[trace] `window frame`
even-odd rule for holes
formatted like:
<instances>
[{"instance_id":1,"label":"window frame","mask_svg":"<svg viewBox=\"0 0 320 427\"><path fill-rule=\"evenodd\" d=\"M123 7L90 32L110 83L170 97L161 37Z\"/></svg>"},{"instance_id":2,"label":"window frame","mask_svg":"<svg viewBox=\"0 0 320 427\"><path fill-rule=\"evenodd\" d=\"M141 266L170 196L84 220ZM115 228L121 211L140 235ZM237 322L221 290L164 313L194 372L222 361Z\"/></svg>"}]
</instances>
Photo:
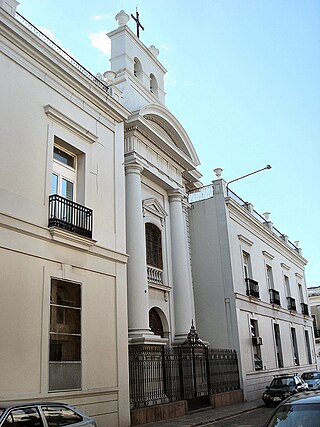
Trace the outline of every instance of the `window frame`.
<instances>
[{"instance_id":1,"label":"window frame","mask_svg":"<svg viewBox=\"0 0 320 427\"><path fill-rule=\"evenodd\" d=\"M49 339L49 378L48 391L52 392L74 390L82 390L82 303L83 299L82 294L82 283L51 277L50 284L50 316ZM74 294L72 299L59 301L59 285L61 290L64 285L65 288L69 285L74 288L68 291ZM65 386L59 387L55 384L63 384L63 374L73 371L73 375L70 381L74 381L74 386L68 385L68 379L66 379ZM58 321L58 309L64 312L63 318L64 322ZM61 377L57 378L53 373L60 367Z\"/></svg>"}]
</instances>

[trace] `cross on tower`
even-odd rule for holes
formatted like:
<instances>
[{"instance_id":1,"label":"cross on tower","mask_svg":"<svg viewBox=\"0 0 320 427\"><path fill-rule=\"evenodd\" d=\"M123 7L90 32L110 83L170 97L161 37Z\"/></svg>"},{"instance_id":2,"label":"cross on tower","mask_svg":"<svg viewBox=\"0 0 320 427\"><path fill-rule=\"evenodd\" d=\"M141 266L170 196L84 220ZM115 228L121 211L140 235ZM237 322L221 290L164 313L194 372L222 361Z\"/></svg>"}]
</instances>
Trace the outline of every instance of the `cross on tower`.
<instances>
[{"instance_id":1,"label":"cross on tower","mask_svg":"<svg viewBox=\"0 0 320 427\"><path fill-rule=\"evenodd\" d=\"M143 31L144 29L144 28L141 24L139 20L139 14L137 8L136 9L136 15L135 17L132 13L131 16L134 20L135 20L136 24L137 37L139 38L139 29L140 27Z\"/></svg>"}]
</instances>

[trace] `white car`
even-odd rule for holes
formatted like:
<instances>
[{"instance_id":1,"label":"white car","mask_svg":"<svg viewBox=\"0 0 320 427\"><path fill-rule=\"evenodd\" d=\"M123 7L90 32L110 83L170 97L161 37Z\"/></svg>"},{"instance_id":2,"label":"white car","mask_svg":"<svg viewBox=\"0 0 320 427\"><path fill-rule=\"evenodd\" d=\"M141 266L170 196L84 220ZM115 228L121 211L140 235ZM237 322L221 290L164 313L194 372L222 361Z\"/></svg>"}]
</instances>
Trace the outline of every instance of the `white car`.
<instances>
[{"instance_id":1,"label":"white car","mask_svg":"<svg viewBox=\"0 0 320 427\"><path fill-rule=\"evenodd\" d=\"M301 378L307 383L310 390L320 390L320 371L307 371L302 374Z\"/></svg>"},{"instance_id":2,"label":"white car","mask_svg":"<svg viewBox=\"0 0 320 427\"><path fill-rule=\"evenodd\" d=\"M81 426L92 427L96 427L96 424L94 420L68 404L51 402L27 403L10 404L6 405L0 402L0 427L50 427L71 426L76 427Z\"/></svg>"}]
</instances>

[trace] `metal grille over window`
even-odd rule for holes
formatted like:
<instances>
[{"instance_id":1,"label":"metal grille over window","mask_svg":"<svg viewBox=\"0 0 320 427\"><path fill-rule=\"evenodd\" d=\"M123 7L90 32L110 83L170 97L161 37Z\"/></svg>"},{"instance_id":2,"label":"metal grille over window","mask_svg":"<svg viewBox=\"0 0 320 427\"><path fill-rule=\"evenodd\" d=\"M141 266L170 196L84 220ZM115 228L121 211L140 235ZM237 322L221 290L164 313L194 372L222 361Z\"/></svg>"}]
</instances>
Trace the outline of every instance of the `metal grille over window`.
<instances>
[{"instance_id":1,"label":"metal grille over window","mask_svg":"<svg viewBox=\"0 0 320 427\"><path fill-rule=\"evenodd\" d=\"M81 288L80 284L54 279L52 279L51 284L50 315L50 345L49 368L49 390L53 391L81 389Z\"/></svg>"}]
</instances>

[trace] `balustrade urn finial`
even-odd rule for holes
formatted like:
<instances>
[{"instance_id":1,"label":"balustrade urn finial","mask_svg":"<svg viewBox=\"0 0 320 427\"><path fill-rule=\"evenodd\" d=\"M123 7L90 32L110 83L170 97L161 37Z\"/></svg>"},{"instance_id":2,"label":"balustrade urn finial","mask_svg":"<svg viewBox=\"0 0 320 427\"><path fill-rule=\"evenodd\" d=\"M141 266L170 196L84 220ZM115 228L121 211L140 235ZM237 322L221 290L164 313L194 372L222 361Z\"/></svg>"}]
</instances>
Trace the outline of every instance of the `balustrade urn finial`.
<instances>
[{"instance_id":1,"label":"balustrade urn finial","mask_svg":"<svg viewBox=\"0 0 320 427\"><path fill-rule=\"evenodd\" d=\"M266 221L269 221L270 212L266 212L262 213L262 214Z\"/></svg>"},{"instance_id":2,"label":"balustrade urn finial","mask_svg":"<svg viewBox=\"0 0 320 427\"><path fill-rule=\"evenodd\" d=\"M130 18L128 14L123 10L121 10L115 17L116 21L117 20L119 28L121 26L125 26L129 20Z\"/></svg>"},{"instance_id":3,"label":"balustrade urn finial","mask_svg":"<svg viewBox=\"0 0 320 427\"><path fill-rule=\"evenodd\" d=\"M221 176L221 172L222 174L223 169L218 167L219 168L215 168L214 171L215 175L216 173L217 178L220 178Z\"/></svg>"}]
</instances>

